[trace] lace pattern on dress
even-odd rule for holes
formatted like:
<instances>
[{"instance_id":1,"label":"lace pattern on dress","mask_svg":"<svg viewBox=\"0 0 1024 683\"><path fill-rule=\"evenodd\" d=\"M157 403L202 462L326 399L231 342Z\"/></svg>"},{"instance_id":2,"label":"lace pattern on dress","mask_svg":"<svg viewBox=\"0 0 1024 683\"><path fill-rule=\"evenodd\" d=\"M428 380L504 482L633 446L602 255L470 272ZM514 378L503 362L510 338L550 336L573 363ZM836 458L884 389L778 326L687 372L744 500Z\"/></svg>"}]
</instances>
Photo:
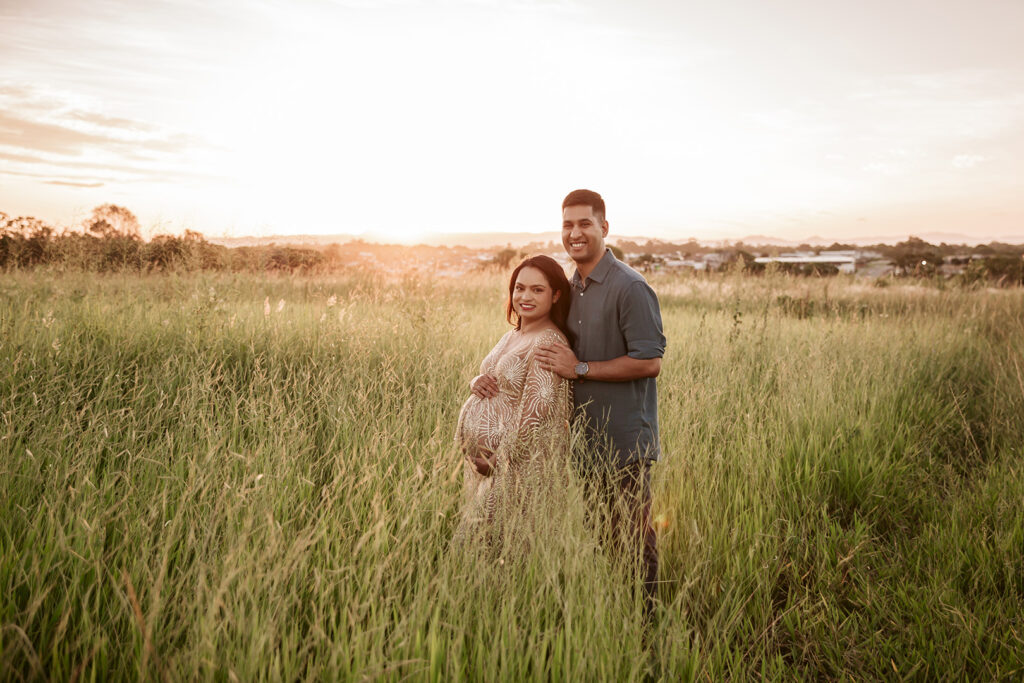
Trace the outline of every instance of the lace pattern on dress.
<instances>
[{"instance_id":1,"label":"lace pattern on dress","mask_svg":"<svg viewBox=\"0 0 1024 683\"><path fill-rule=\"evenodd\" d=\"M500 395L490 399L468 398L460 413L455 439L462 452L476 454L487 451L496 455L493 477L483 477L467 462L464 467L465 499L464 515L458 535L465 535L471 526L487 521L493 522L500 506L521 503L531 487L539 486L550 464L562 463L568 454L568 421L571 409L570 382L543 368L534 359L538 345L556 342L566 343L565 337L555 330L544 330L529 346L505 353L513 333L503 336L481 364L481 374L488 373L496 377L500 391Z\"/></svg>"}]
</instances>

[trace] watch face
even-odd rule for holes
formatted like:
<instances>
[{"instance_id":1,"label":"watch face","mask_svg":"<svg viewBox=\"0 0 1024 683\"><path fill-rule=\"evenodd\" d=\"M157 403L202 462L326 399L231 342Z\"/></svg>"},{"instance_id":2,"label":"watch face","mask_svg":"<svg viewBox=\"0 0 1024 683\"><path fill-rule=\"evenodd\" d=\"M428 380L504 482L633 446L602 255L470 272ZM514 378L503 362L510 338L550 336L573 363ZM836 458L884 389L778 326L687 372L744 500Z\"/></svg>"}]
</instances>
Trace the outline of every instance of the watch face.
<instances>
[{"instance_id":1,"label":"watch face","mask_svg":"<svg viewBox=\"0 0 1024 683\"><path fill-rule=\"evenodd\" d=\"M584 362L579 362L575 367L575 371L578 376L584 376L588 373L589 368L588 364Z\"/></svg>"}]
</instances>

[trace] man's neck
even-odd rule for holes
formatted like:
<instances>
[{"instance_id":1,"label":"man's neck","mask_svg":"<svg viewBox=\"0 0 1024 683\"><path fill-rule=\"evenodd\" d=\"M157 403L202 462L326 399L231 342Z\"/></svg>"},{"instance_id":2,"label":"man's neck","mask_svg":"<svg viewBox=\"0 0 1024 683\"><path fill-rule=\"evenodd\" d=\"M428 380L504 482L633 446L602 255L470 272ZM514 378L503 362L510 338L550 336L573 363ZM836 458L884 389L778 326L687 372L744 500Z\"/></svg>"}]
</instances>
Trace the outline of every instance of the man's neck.
<instances>
[{"instance_id":1,"label":"man's neck","mask_svg":"<svg viewBox=\"0 0 1024 683\"><path fill-rule=\"evenodd\" d=\"M586 279L596 267L605 254L603 252L598 258L586 263L582 263L577 261L575 262L576 268L579 273L581 281L585 281Z\"/></svg>"}]
</instances>

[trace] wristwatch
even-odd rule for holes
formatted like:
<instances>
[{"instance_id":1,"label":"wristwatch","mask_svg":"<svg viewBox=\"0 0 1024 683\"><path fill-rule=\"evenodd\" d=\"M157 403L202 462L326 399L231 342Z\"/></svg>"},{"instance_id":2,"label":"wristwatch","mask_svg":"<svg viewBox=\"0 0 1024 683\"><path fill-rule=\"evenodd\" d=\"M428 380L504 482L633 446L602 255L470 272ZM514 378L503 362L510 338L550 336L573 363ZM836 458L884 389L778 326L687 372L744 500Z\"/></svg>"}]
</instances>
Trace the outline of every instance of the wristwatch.
<instances>
[{"instance_id":1,"label":"wristwatch","mask_svg":"<svg viewBox=\"0 0 1024 683\"><path fill-rule=\"evenodd\" d=\"M576 364L575 368L576 378L579 379L584 379L587 375L589 371L589 363L580 361Z\"/></svg>"}]
</instances>

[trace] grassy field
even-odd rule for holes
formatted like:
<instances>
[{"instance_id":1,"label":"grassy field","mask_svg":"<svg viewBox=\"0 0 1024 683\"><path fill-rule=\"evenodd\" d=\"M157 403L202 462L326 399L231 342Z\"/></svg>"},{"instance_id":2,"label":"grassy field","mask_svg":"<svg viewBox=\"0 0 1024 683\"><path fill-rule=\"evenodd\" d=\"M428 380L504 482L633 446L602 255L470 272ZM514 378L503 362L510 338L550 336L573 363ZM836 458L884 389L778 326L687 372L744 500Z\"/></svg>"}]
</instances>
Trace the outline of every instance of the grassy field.
<instances>
[{"instance_id":1,"label":"grassy field","mask_svg":"<svg viewBox=\"0 0 1024 683\"><path fill-rule=\"evenodd\" d=\"M358 273L312 278L269 278L252 275L113 276L6 273L0 281L0 679L431 680L720 680L724 678L1020 679L1024 668L1024 292L907 284L875 287L850 279L654 277L670 345L658 383L664 459L653 474L662 571L658 610L646 639L633 587L588 532L575 488L566 495L559 524L524 555L498 559L449 547L461 504L461 462L451 443L455 420L479 362L504 330L501 274L455 280L393 279Z\"/></svg>"}]
</instances>

